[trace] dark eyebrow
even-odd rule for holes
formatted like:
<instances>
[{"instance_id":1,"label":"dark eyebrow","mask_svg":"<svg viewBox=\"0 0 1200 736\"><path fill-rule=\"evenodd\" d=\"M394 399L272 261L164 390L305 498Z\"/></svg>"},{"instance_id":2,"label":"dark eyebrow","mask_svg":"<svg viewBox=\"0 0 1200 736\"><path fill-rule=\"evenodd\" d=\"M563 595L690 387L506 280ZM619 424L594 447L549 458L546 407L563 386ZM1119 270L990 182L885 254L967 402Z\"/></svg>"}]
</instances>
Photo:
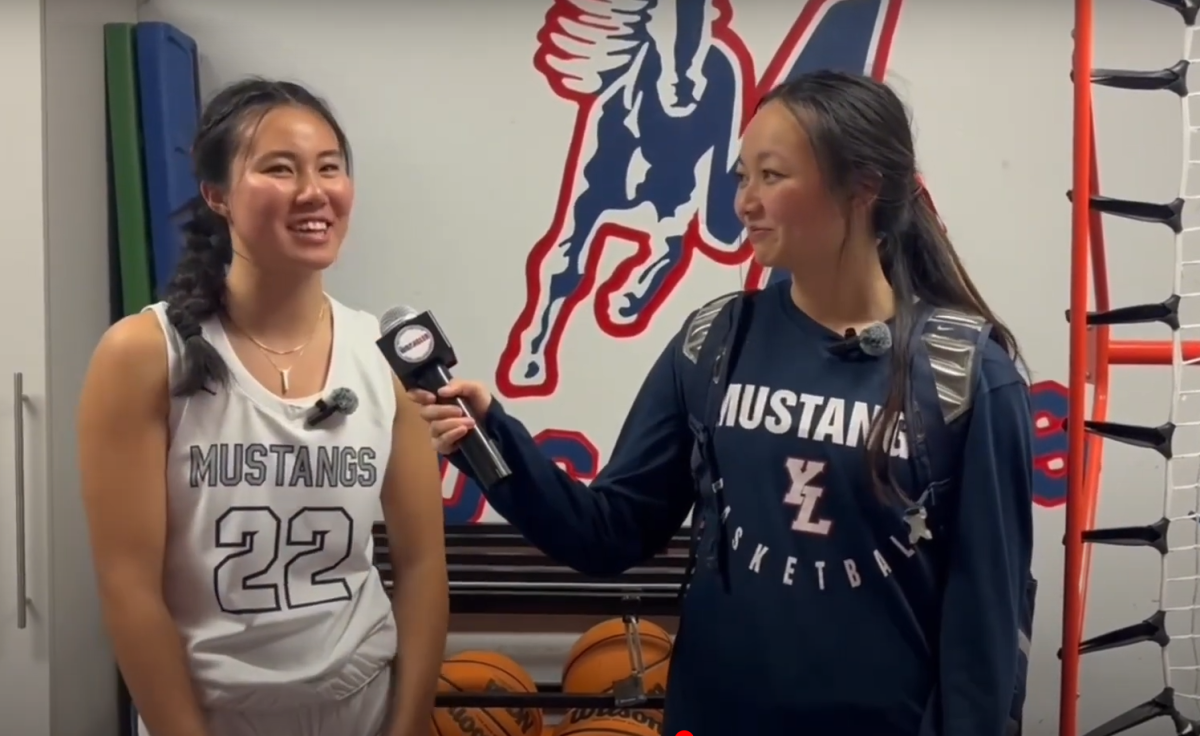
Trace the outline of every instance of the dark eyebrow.
<instances>
[{"instance_id":1,"label":"dark eyebrow","mask_svg":"<svg viewBox=\"0 0 1200 736\"><path fill-rule=\"evenodd\" d=\"M290 161L294 161L298 158L293 152L285 150L272 150L261 155L260 158L282 158ZM332 149L321 152L317 158L342 157L342 152L337 149Z\"/></svg>"},{"instance_id":2,"label":"dark eyebrow","mask_svg":"<svg viewBox=\"0 0 1200 736\"><path fill-rule=\"evenodd\" d=\"M769 150L759 152L754 158L755 163L761 163L765 160L772 157L780 158L780 156L777 152ZM735 166L744 166L745 162L740 155L735 162Z\"/></svg>"}]
</instances>

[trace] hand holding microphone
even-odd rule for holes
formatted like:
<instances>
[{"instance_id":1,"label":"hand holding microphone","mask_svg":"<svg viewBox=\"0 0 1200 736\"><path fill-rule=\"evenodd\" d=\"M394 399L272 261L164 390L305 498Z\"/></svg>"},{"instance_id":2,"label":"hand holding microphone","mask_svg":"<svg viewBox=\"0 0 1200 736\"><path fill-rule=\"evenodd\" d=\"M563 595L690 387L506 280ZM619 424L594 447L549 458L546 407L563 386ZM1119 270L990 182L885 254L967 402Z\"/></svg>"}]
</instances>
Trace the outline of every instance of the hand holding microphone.
<instances>
[{"instance_id":1,"label":"hand holding microphone","mask_svg":"<svg viewBox=\"0 0 1200 736\"><path fill-rule=\"evenodd\" d=\"M430 312L418 312L410 307L400 306L388 310L380 319L381 337L376 341L378 346L404 387L421 407L421 415L430 425L435 446L444 456L460 452L476 478L486 490L510 476L511 472L492 441L478 425L477 418L485 415L491 403L490 393L479 383L453 380L448 370L458 363L453 348Z\"/></svg>"},{"instance_id":2,"label":"hand holding microphone","mask_svg":"<svg viewBox=\"0 0 1200 736\"><path fill-rule=\"evenodd\" d=\"M472 416L485 416L490 406L492 394L479 382L456 379L452 379L448 385L439 390L436 394L420 389L409 391L409 396L420 406L419 415L429 424L435 449L442 455L448 455L459 450L462 441L476 425ZM455 399L461 400L468 406L466 411L456 403L444 403Z\"/></svg>"}]
</instances>

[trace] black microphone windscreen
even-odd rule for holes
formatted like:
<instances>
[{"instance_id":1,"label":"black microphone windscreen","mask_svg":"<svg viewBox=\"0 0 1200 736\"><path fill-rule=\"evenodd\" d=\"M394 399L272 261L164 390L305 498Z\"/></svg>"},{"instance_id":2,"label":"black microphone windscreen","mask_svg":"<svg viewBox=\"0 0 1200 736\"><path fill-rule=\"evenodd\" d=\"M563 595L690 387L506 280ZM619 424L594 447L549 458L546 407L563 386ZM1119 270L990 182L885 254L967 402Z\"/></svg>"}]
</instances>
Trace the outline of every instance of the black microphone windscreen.
<instances>
[{"instance_id":1,"label":"black microphone windscreen","mask_svg":"<svg viewBox=\"0 0 1200 736\"><path fill-rule=\"evenodd\" d=\"M885 323L877 322L865 327L859 334L858 339L860 348L864 354L873 357L878 357L887 353L892 348L892 336L890 328Z\"/></svg>"}]
</instances>

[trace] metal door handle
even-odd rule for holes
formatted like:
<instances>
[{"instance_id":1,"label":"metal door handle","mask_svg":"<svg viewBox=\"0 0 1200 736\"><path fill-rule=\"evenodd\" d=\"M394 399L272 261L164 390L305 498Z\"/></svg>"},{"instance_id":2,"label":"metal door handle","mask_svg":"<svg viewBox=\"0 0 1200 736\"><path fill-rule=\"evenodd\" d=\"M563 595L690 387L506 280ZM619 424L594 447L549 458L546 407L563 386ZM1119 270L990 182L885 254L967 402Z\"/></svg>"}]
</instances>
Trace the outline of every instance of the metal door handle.
<instances>
[{"instance_id":1,"label":"metal door handle","mask_svg":"<svg viewBox=\"0 0 1200 736\"><path fill-rule=\"evenodd\" d=\"M27 612L26 543L25 490L24 404L23 374L18 372L14 374L14 426L15 510L17 577L16 575L17 624L18 629L23 630L27 625Z\"/></svg>"}]
</instances>

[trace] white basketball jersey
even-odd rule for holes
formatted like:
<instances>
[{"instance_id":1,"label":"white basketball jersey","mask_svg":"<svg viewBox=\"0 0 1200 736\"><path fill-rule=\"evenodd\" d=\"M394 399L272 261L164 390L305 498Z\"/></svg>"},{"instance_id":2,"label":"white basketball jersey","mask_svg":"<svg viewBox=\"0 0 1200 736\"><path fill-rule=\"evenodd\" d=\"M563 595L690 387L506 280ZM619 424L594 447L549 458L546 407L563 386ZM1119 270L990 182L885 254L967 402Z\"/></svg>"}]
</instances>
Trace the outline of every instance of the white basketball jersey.
<instances>
[{"instance_id":1,"label":"white basketball jersey","mask_svg":"<svg viewBox=\"0 0 1200 736\"><path fill-rule=\"evenodd\" d=\"M374 343L380 332L375 318L330 300L333 323L333 350L325 394L336 388L350 388L358 397L358 410L308 429L303 422L320 395L290 401L275 396L252 377L235 354L218 318L203 323L203 333L230 367L229 388L171 400L171 436L167 468L168 526L164 576L165 599L182 635L204 707L223 710L267 710L341 699L359 689L395 657L396 633L390 604L373 563L372 524L381 517L380 491L390 452L396 403L391 370ZM181 373L182 345L161 303L151 306L167 334L172 385Z\"/></svg>"}]
</instances>

